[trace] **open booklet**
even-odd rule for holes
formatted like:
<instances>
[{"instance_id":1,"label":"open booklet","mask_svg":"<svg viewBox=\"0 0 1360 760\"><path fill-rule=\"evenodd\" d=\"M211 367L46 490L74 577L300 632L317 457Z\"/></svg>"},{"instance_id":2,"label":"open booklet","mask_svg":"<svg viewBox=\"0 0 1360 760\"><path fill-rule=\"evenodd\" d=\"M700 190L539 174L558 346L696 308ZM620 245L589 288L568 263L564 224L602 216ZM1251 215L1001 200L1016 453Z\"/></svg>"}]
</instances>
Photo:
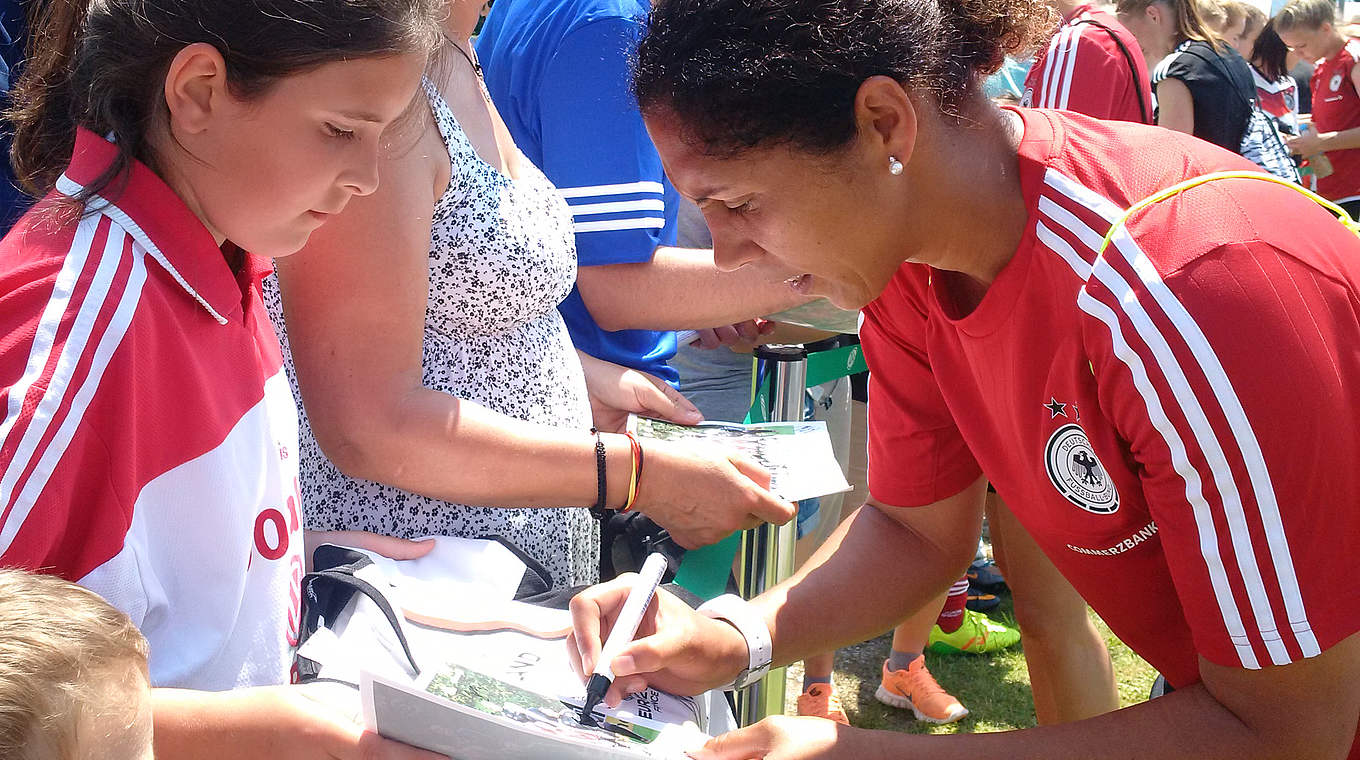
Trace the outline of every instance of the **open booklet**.
<instances>
[{"instance_id":1,"label":"open booklet","mask_svg":"<svg viewBox=\"0 0 1360 760\"><path fill-rule=\"evenodd\" d=\"M584 726L579 719L583 694L555 695L535 690L523 682L510 682L464 664L448 663L411 684L366 673L360 678L366 725L384 736L461 760L626 760L650 759L685 760L687 751L697 750L709 738L698 726L700 703L649 689L624 701L618 709L595 711L595 726ZM677 720L687 713L690 720Z\"/></svg>"},{"instance_id":2,"label":"open booklet","mask_svg":"<svg viewBox=\"0 0 1360 760\"><path fill-rule=\"evenodd\" d=\"M771 472L771 491L780 498L789 501L797 501L847 491L851 489L836 459L825 423L820 421L748 423L704 422L694 426L685 426L665 421L631 415L628 422L628 430L640 438L673 441L698 441L715 443L737 449L759 463Z\"/></svg>"},{"instance_id":3,"label":"open booklet","mask_svg":"<svg viewBox=\"0 0 1360 760\"><path fill-rule=\"evenodd\" d=\"M378 594L355 594L333 621L313 632L298 654L323 666L317 675L324 681L359 684L359 703L366 727L384 736L462 760L509 760L631 758L684 758L684 751L696 749L712 734L734 730L736 724L721 691L688 698L650 689L629 697L616 709L597 708L594 716L605 728L582 727L578 718L586 690L569 665L566 639L572 627L570 612L511 600L525 566L496 542L439 537L434 550L419 560L395 561L360 551L372 561L352 574Z\"/></svg>"}]
</instances>

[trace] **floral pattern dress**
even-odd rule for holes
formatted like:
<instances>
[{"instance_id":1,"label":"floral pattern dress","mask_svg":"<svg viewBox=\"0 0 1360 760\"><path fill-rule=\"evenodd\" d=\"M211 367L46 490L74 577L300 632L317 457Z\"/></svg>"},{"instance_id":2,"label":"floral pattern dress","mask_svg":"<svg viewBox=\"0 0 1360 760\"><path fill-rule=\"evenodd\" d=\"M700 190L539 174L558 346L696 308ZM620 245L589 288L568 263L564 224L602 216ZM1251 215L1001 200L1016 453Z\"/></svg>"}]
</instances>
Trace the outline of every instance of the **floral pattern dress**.
<instances>
[{"instance_id":1,"label":"floral pattern dress","mask_svg":"<svg viewBox=\"0 0 1360 760\"><path fill-rule=\"evenodd\" d=\"M520 176L512 180L481 159L432 82L421 82L452 163L450 184L434 208L429 255L429 294L424 327L423 384L521 420L585 431L591 424L591 412L580 362L557 307L573 286L577 270L571 215L550 181L520 153ZM598 526L586 508L492 508L449 503L343 474L322 453L306 419L297 386L275 277L266 282L266 303L285 349L285 366L299 407L301 490L308 529L353 529L411 538L429 535L476 537L498 535L514 543L545 566L557 587L596 582L598 575Z\"/></svg>"}]
</instances>

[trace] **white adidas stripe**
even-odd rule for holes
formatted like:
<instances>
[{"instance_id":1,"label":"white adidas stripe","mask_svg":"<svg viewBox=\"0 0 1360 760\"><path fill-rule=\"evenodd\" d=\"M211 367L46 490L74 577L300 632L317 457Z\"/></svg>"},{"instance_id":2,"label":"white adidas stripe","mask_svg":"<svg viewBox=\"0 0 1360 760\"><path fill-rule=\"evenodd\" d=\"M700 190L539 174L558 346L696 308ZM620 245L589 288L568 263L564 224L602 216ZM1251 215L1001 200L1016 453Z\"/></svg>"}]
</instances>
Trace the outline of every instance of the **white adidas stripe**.
<instances>
[{"instance_id":1,"label":"white adidas stripe","mask_svg":"<svg viewBox=\"0 0 1360 760\"><path fill-rule=\"evenodd\" d=\"M48 362L62 314L66 311L80 274L84 269L93 239L102 216L92 215L82 219L78 226L62 267L56 279L53 292L44 308L30 351L24 374L9 390L8 407L5 420L0 425L0 442L6 440L17 420L28 391L41 375ZM8 500L0 496L0 513Z\"/></svg>"},{"instance_id":2,"label":"white adidas stripe","mask_svg":"<svg viewBox=\"0 0 1360 760\"><path fill-rule=\"evenodd\" d=\"M61 349L53 376L32 415L15 451L0 480L0 512L11 505L18 481L38 453L38 446L50 427L70 385L71 379L92 335L95 321L104 309L121 257L126 235L115 225L109 225L108 237L100 257L100 262ZM0 555L7 551L32 506L31 502L25 506L15 501L0 531ZM49 311L55 311L51 301L43 316L40 332L49 330L54 333L69 305L70 293L65 293L58 299L62 309L48 322ZM44 351L41 357L32 355L24 376L42 373L50 353ZM91 240L77 235L67 257L84 258L73 246L83 244L88 252ZM82 221L82 226L91 220L97 225L103 214L96 214ZM64 264L62 276L67 272ZM98 368L91 367L92 374Z\"/></svg>"},{"instance_id":3,"label":"white adidas stripe","mask_svg":"<svg viewBox=\"0 0 1360 760\"><path fill-rule=\"evenodd\" d=\"M1048 54L1046 58L1043 77L1044 90L1043 97L1038 105L1044 108L1051 108L1054 101L1054 93L1059 82L1055 75L1055 70L1061 77L1062 62L1066 52L1065 41L1071 34L1071 27L1064 25L1055 36L1050 45Z\"/></svg>"},{"instance_id":4,"label":"white adidas stripe","mask_svg":"<svg viewBox=\"0 0 1360 760\"><path fill-rule=\"evenodd\" d=\"M1219 358L1191 315L1166 286L1145 255L1125 229L1111 242L1132 268L1187 345L1208 381L1246 464L1252 492L1256 500L1290 626L1305 657L1312 657L1321 652L1307 619L1275 494L1259 443ZM1150 321L1133 291L1119 274L1102 259L1092 273L1117 296L1140 335L1149 346L1182 405L1192 430L1208 460L1223 501L1231 538L1262 639L1275 665L1291 661L1274 624L1274 615L1266 595L1247 528L1244 506L1222 449L1184 375L1160 332ZM1046 184L1113 222L1120 210L1106 199L1051 169L1046 176ZM1094 251L1102 237L1069 214L1079 228L1067 227ZM1205 536L1201 525L1201 547L1211 537L1216 554L1217 535Z\"/></svg>"},{"instance_id":5,"label":"white adidas stripe","mask_svg":"<svg viewBox=\"0 0 1360 760\"><path fill-rule=\"evenodd\" d=\"M558 188L559 195L565 199L638 193L653 193L659 195L665 194L662 183L655 181L638 181L628 183L610 184L564 188Z\"/></svg>"},{"instance_id":6,"label":"white adidas stripe","mask_svg":"<svg viewBox=\"0 0 1360 760\"><path fill-rule=\"evenodd\" d=\"M125 335L134 315L146 276L145 253L141 246L134 243L132 266L127 283L108 326L96 347L88 375L74 395L70 409L16 501L0 537L0 554L7 550L13 539L11 525L16 532L42 493L75 434L85 412L97 389L110 360Z\"/></svg>"},{"instance_id":7,"label":"white adidas stripe","mask_svg":"<svg viewBox=\"0 0 1360 760\"><path fill-rule=\"evenodd\" d=\"M1245 462L1253 495L1257 503L1290 626L1305 657L1314 657L1321 651L1307 618L1274 487L1258 440L1225 370L1207 338L1189 313L1164 283L1149 260L1126 231L1122 231L1112 242L1144 283L1158 305L1168 317L1186 342L1208 380ZM1062 177L1076 193L1090 195L1090 200L1085 204L1109 220L1119 211L1113 204L1088 189ZM1242 534L1245 539L1245 516L1238 501L1228 505L1239 510L1239 514L1229 514L1230 521L1236 519L1242 527ZM1289 662L1282 646L1277 655L1285 658L1283 664ZM1247 554L1254 567L1256 555L1248 550ZM1241 553L1242 549L1235 540L1234 547Z\"/></svg>"},{"instance_id":8,"label":"white adidas stripe","mask_svg":"<svg viewBox=\"0 0 1360 760\"><path fill-rule=\"evenodd\" d=\"M1187 499L1191 505L1199 539L1200 551L1211 579L1213 592L1231 642L1244 668L1257 670L1261 667L1252 647L1231 590L1217 542L1211 511L1203 494L1203 486L1198 472L1189 465L1183 442L1163 409L1140 356L1132 349L1123 336L1118 317L1109 307L1091 297L1083 287L1078 296L1078 307L1105 323L1110 332L1115 355L1128 366L1136 387L1146 404L1150 421L1163 436L1171 451L1173 466L1185 481Z\"/></svg>"},{"instance_id":9,"label":"white adidas stripe","mask_svg":"<svg viewBox=\"0 0 1360 760\"><path fill-rule=\"evenodd\" d=\"M625 219L575 222L573 228L575 233L585 233L607 231L647 229L662 229L665 225L664 219L650 217Z\"/></svg>"},{"instance_id":10,"label":"white adidas stripe","mask_svg":"<svg viewBox=\"0 0 1360 760\"><path fill-rule=\"evenodd\" d=\"M663 199L643 199L642 200L622 201L584 204L569 207L574 217L633 211L653 211L664 212L665 208Z\"/></svg>"},{"instance_id":11,"label":"white adidas stripe","mask_svg":"<svg viewBox=\"0 0 1360 760\"><path fill-rule=\"evenodd\" d=\"M1117 316L1108 306L1090 297L1083 286L1078 296L1078 307L1103 322L1110 332L1115 355L1129 368L1135 387L1144 401L1150 421L1163 437L1171 454L1173 467L1185 482L1185 496L1191 507L1198 533L1200 550L1207 569L1215 599L1230 639L1244 667L1257 670L1260 666L1252 648L1234 598L1219 549L1210 507L1204 495L1200 474L1189 462L1183 441L1166 414L1141 358L1130 346L1125 338ZM1083 281L1089 281L1093 268L1074 251L1069 244L1041 222L1037 230L1040 242L1056 251ZM1055 219L1060 226L1067 226Z\"/></svg>"},{"instance_id":12,"label":"white adidas stripe","mask_svg":"<svg viewBox=\"0 0 1360 760\"><path fill-rule=\"evenodd\" d=\"M1085 25L1071 27L1072 33L1068 43L1068 53L1060 98L1056 107L1060 109L1067 109L1074 73L1080 39L1085 29Z\"/></svg>"}]
</instances>

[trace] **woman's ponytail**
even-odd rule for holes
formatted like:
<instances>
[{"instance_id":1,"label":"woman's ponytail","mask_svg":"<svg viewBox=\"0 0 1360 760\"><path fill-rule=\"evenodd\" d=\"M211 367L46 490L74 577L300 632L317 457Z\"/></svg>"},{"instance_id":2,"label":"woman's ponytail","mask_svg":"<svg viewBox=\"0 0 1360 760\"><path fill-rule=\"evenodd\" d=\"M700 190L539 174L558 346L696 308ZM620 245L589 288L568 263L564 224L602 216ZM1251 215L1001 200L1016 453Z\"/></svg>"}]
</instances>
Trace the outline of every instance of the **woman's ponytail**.
<instances>
[{"instance_id":1,"label":"woman's ponytail","mask_svg":"<svg viewBox=\"0 0 1360 760\"><path fill-rule=\"evenodd\" d=\"M11 106L4 116L14 130L10 158L17 180L28 193L40 197L50 191L70 157L76 130L75 114L76 106L71 71L90 0L44 0L30 11L30 31L22 73L10 94Z\"/></svg>"}]
</instances>

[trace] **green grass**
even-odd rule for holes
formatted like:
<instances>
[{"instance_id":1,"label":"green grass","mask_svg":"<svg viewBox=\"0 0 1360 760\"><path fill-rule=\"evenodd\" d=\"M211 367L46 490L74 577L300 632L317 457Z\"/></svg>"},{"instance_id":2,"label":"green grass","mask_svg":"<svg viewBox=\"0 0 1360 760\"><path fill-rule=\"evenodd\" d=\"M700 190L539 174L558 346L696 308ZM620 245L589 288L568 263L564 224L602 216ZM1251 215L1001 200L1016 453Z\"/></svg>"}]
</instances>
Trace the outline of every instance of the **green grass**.
<instances>
[{"instance_id":1,"label":"green grass","mask_svg":"<svg viewBox=\"0 0 1360 760\"><path fill-rule=\"evenodd\" d=\"M1002 731L1035 726L1036 722L1022 647L989 656L927 654L927 666L940 684L970 709L970 715L954 725L936 726L916 721L909 710L901 710L881 704L873 696L881 678L880 667L890 648L890 634L837 652L834 677L837 689L852 724L859 727L939 734ZM1112 658L1122 707L1145 700L1157 673L1117 639L1097 616L1092 615L1098 629L1106 639ZM793 714L795 697L801 692L802 668L796 665L788 670L786 713ZM991 616L1014 626L1010 596L1006 593L1001 607Z\"/></svg>"}]
</instances>

